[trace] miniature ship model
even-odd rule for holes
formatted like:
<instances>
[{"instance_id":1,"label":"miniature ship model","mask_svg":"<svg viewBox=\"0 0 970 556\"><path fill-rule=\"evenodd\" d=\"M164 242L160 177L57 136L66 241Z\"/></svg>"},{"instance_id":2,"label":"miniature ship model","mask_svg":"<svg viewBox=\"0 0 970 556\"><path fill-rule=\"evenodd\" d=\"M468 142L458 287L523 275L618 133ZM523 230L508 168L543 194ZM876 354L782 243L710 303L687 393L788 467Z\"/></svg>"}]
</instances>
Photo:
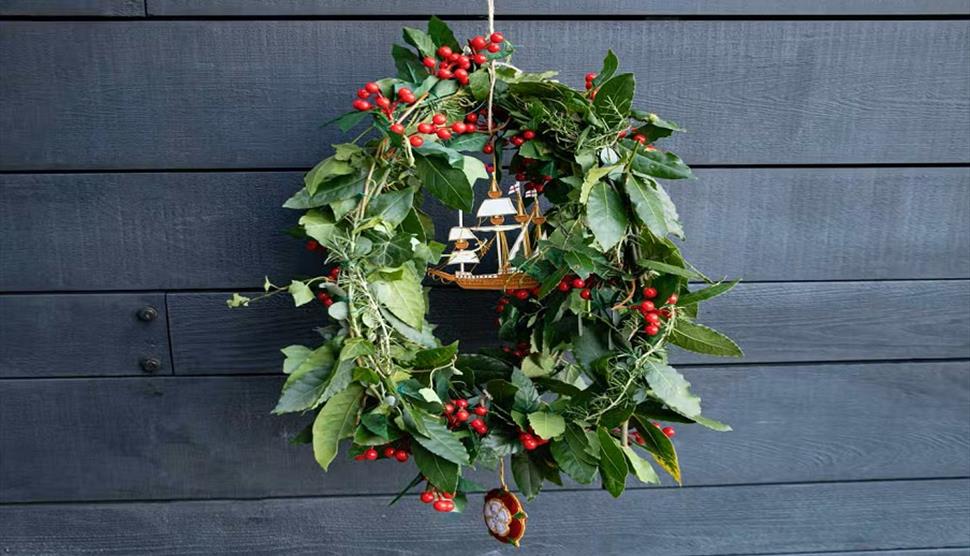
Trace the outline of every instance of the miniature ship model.
<instances>
[{"instance_id":1,"label":"miniature ship model","mask_svg":"<svg viewBox=\"0 0 970 556\"><path fill-rule=\"evenodd\" d=\"M528 289L538 287L539 283L529 275L518 271L511 263L520 250L526 256L532 255L533 244L543 238L542 225L546 220L539 210L538 198L534 199L530 213L526 213L521 187L518 182L510 188L509 195L516 195L516 203L502 194L494 177L487 198L483 200L476 213L479 221L477 225L465 227L462 212L458 212L458 226L451 228L448 239L455 247L446 256L443 266L459 266L454 273L447 272L440 267L428 269L429 276L448 282L452 282L465 289L492 290ZM475 273L484 255L494 246L496 247L497 268L495 273ZM483 242L475 233L492 235ZM514 215L514 224L505 222L506 216ZM535 191L527 191L524 196L535 197ZM509 240L513 234L518 234L510 247ZM476 247L470 248L470 241L475 241Z\"/></svg>"}]
</instances>

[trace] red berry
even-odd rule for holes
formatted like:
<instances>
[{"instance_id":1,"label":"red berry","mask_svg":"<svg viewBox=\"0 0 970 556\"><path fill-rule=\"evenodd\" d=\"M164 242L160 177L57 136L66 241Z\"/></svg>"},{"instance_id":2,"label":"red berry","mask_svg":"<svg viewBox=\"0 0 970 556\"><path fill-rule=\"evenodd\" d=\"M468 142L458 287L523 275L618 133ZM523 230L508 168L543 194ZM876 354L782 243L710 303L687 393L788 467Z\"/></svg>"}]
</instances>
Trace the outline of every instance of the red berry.
<instances>
[{"instance_id":1,"label":"red berry","mask_svg":"<svg viewBox=\"0 0 970 556\"><path fill-rule=\"evenodd\" d=\"M458 57L458 64L461 69L468 70L471 66L471 60L466 56L463 55ZM464 74L467 76L467 70Z\"/></svg>"},{"instance_id":2,"label":"red berry","mask_svg":"<svg viewBox=\"0 0 970 556\"><path fill-rule=\"evenodd\" d=\"M487 45L485 38L479 35L472 38L469 42L470 46L475 50L480 50L484 49Z\"/></svg>"},{"instance_id":3,"label":"red berry","mask_svg":"<svg viewBox=\"0 0 970 556\"><path fill-rule=\"evenodd\" d=\"M673 305L677 303L679 299L678 295L676 294L672 294L668 297L667 302L667 304Z\"/></svg>"},{"instance_id":4,"label":"red berry","mask_svg":"<svg viewBox=\"0 0 970 556\"><path fill-rule=\"evenodd\" d=\"M619 138L623 138L627 136L629 131L629 130L624 129L617 133Z\"/></svg>"},{"instance_id":5,"label":"red berry","mask_svg":"<svg viewBox=\"0 0 970 556\"><path fill-rule=\"evenodd\" d=\"M524 145L524 140L522 137L518 136L514 136L510 141L513 145L517 147L522 145L523 143Z\"/></svg>"},{"instance_id":6,"label":"red berry","mask_svg":"<svg viewBox=\"0 0 970 556\"><path fill-rule=\"evenodd\" d=\"M434 501L435 497L434 493L430 491L425 491L420 495L420 499L423 503L428 504Z\"/></svg>"},{"instance_id":7,"label":"red berry","mask_svg":"<svg viewBox=\"0 0 970 556\"><path fill-rule=\"evenodd\" d=\"M501 46L500 45L496 43L492 43L487 46L487 48L488 52L492 53L496 53L500 51L501 50Z\"/></svg>"},{"instance_id":8,"label":"red berry","mask_svg":"<svg viewBox=\"0 0 970 556\"><path fill-rule=\"evenodd\" d=\"M665 436L669 438L673 438L676 434L675 428L667 426L669 427L663 427L662 431Z\"/></svg>"},{"instance_id":9,"label":"red berry","mask_svg":"<svg viewBox=\"0 0 970 556\"><path fill-rule=\"evenodd\" d=\"M648 336L655 336L660 333L659 332L659 327L655 325L652 324L645 327L644 330Z\"/></svg>"},{"instance_id":10,"label":"red berry","mask_svg":"<svg viewBox=\"0 0 970 556\"><path fill-rule=\"evenodd\" d=\"M482 65L486 63L487 61L487 57L483 54L478 53L472 56L472 61L478 65Z\"/></svg>"},{"instance_id":11,"label":"red berry","mask_svg":"<svg viewBox=\"0 0 970 556\"><path fill-rule=\"evenodd\" d=\"M319 248L319 243L315 240L312 239L307 241L305 246L307 251L313 251Z\"/></svg>"},{"instance_id":12,"label":"red berry","mask_svg":"<svg viewBox=\"0 0 970 556\"><path fill-rule=\"evenodd\" d=\"M378 458L378 454L377 450L373 448L368 448L364 453L364 455L365 459L370 460L375 460Z\"/></svg>"},{"instance_id":13,"label":"red berry","mask_svg":"<svg viewBox=\"0 0 970 556\"><path fill-rule=\"evenodd\" d=\"M646 321L651 324L659 324L661 320L659 314L655 312L650 312L645 315Z\"/></svg>"},{"instance_id":14,"label":"red berry","mask_svg":"<svg viewBox=\"0 0 970 556\"><path fill-rule=\"evenodd\" d=\"M398 90L397 94L399 99L404 100L409 97L413 97L413 92L408 88L402 88Z\"/></svg>"},{"instance_id":15,"label":"red berry","mask_svg":"<svg viewBox=\"0 0 970 556\"><path fill-rule=\"evenodd\" d=\"M356 461L363 461L365 458L364 454L360 454L354 457L355 462Z\"/></svg>"},{"instance_id":16,"label":"red berry","mask_svg":"<svg viewBox=\"0 0 970 556\"><path fill-rule=\"evenodd\" d=\"M383 456L389 458L394 457L394 456L397 451L392 447L388 446L383 451Z\"/></svg>"},{"instance_id":17,"label":"red berry","mask_svg":"<svg viewBox=\"0 0 970 556\"><path fill-rule=\"evenodd\" d=\"M379 96L375 102L380 108L387 108L390 106L391 102L388 98L381 96Z\"/></svg>"},{"instance_id":18,"label":"red berry","mask_svg":"<svg viewBox=\"0 0 970 556\"><path fill-rule=\"evenodd\" d=\"M597 77L597 73L593 72L588 72L585 77L585 81L589 82L593 80Z\"/></svg>"},{"instance_id":19,"label":"red berry","mask_svg":"<svg viewBox=\"0 0 970 556\"><path fill-rule=\"evenodd\" d=\"M472 123L476 123L478 119L478 115L475 113L470 113L465 116L466 123L467 122Z\"/></svg>"},{"instance_id":20,"label":"red berry","mask_svg":"<svg viewBox=\"0 0 970 556\"><path fill-rule=\"evenodd\" d=\"M653 299L657 297L658 293L656 289L652 287L648 287L643 289L643 296L648 299Z\"/></svg>"},{"instance_id":21,"label":"red berry","mask_svg":"<svg viewBox=\"0 0 970 556\"><path fill-rule=\"evenodd\" d=\"M440 69L439 69L437 73L437 77L443 80L447 80L452 78L453 76L452 72L446 69L442 68Z\"/></svg>"},{"instance_id":22,"label":"red berry","mask_svg":"<svg viewBox=\"0 0 970 556\"><path fill-rule=\"evenodd\" d=\"M519 438L520 442L533 441L535 440L534 436L530 433L524 431L519 433Z\"/></svg>"},{"instance_id":23,"label":"red berry","mask_svg":"<svg viewBox=\"0 0 970 556\"><path fill-rule=\"evenodd\" d=\"M409 143L414 147L418 147L422 146L424 142L423 138L418 135L412 135L409 139Z\"/></svg>"},{"instance_id":24,"label":"red berry","mask_svg":"<svg viewBox=\"0 0 970 556\"><path fill-rule=\"evenodd\" d=\"M401 124L397 123L390 125L390 130L391 132L399 135L403 135L405 131L405 127Z\"/></svg>"},{"instance_id":25,"label":"red berry","mask_svg":"<svg viewBox=\"0 0 970 556\"><path fill-rule=\"evenodd\" d=\"M454 402L457 407L463 409L468 407L469 405L468 401L463 399L459 399Z\"/></svg>"},{"instance_id":26,"label":"red berry","mask_svg":"<svg viewBox=\"0 0 970 556\"><path fill-rule=\"evenodd\" d=\"M431 124L424 122L426 123L420 123L417 127L418 132L424 134L429 134L434 132L434 128Z\"/></svg>"},{"instance_id":27,"label":"red berry","mask_svg":"<svg viewBox=\"0 0 970 556\"><path fill-rule=\"evenodd\" d=\"M477 430L481 429L485 424L483 420L479 419L475 419L468 423L471 428Z\"/></svg>"},{"instance_id":28,"label":"red berry","mask_svg":"<svg viewBox=\"0 0 970 556\"><path fill-rule=\"evenodd\" d=\"M530 130L525 130L522 134L522 135L526 140L530 140L534 139L536 135L534 131Z\"/></svg>"},{"instance_id":29,"label":"red berry","mask_svg":"<svg viewBox=\"0 0 970 556\"><path fill-rule=\"evenodd\" d=\"M448 500L452 500L454 498L455 494L450 492L441 492L440 494L441 498Z\"/></svg>"},{"instance_id":30,"label":"red berry","mask_svg":"<svg viewBox=\"0 0 970 556\"><path fill-rule=\"evenodd\" d=\"M323 305L328 308L333 305L334 301L333 300L328 298L322 301Z\"/></svg>"},{"instance_id":31,"label":"red berry","mask_svg":"<svg viewBox=\"0 0 970 556\"><path fill-rule=\"evenodd\" d=\"M483 422L482 425L476 429L476 433L477 432L482 436L484 436L488 431L488 427Z\"/></svg>"},{"instance_id":32,"label":"red berry","mask_svg":"<svg viewBox=\"0 0 970 556\"><path fill-rule=\"evenodd\" d=\"M329 275L331 279L336 280L340 273L340 267L335 267L330 270Z\"/></svg>"},{"instance_id":33,"label":"red berry","mask_svg":"<svg viewBox=\"0 0 970 556\"><path fill-rule=\"evenodd\" d=\"M437 53L440 58L445 59L452 55L453 53L452 49L445 45L438 48Z\"/></svg>"},{"instance_id":34,"label":"red berry","mask_svg":"<svg viewBox=\"0 0 970 556\"><path fill-rule=\"evenodd\" d=\"M397 451L394 457L397 461L403 463L407 461L409 457L409 453L405 451L401 450L402 451Z\"/></svg>"},{"instance_id":35,"label":"red berry","mask_svg":"<svg viewBox=\"0 0 970 556\"><path fill-rule=\"evenodd\" d=\"M451 138L452 134L450 130L446 128L440 128L436 130L436 134L440 140L447 140Z\"/></svg>"},{"instance_id":36,"label":"red berry","mask_svg":"<svg viewBox=\"0 0 970 556\"><path fill-rule=\"evenodd\" d=\"M436 125L443 125L447 122L447 118L445 115L441 114L435 114L432 118L432 122Z\"/></svg>"},{"instance_id":37,"label":"red berry","mask_svg":"<svg viewBox=\"0 0 970 556\"><path fill-rule=\"evenodd\" d=\"M655 306L653 302L645 300L639 305L640 312L646 313L655 310Z\"/></svg>"},{"instance_id":38,"label":"red berry","mask_svg":"<svg viewBox=\"0 0 970 556\"><path fill-rule=\"evenodd\" d=\"M481 406L481 405L474 408L474 413L479 416L483 416L487 415L488 411L488 409L484 406Z\"/></svg>"},{"instance_id":39,"label":"red berry","mask_svg":"<svg viewBox=\"0 0 970 556\"><path fill-rule=\"evenodd\" d=\"M583 289L580 293L580 297L585 300L589 300L591 297L591 290L587 289Z\"/></svg>"},{"instance_id":40,"label":"red berry","mask_svg":"<svg viewBox=\"0 0 970 556\"><path fill-rule=\"evenodd\" d=\"M364 89L371 93L378 93L380 90L380 88L376 83L372 82L368 82L364 87Z\"/></svg>"},{"instance_id":41,"label":"red berry","mask_svg":"<svg viewBox=\"0 0 970 556\"><path fill-rule=\"evenodd\" d=\"M433 505L434 509L439 512L450 512L453 508L454 502L444 499L440 499L435 501Z\"/></svg>"},{"instance_id":42,"label":"red berry","mask_svg":"<svg viewBox=\"0 0 970 556\"><path fill-rule=\"evenodd\" d=\"M571 290L571 287L567 282L563 281L565 282L560 282L558 286L557 287L558 290L562 292L567 292Z\"/></svg>"},{"instance_id":43,"label":"red berry","mask_svg":"<svg viewBox=\"0 0 970 556\"><path fill-rule=\"evenodd\" d=\"M453 63L457 63L459 60L461 56L459 53L452 53L447 57L447 61Z\"/></svg>"},{"instance_id":44,"label":"red berry","mask_svg":"<svg viewBox=\"0 0 970 556\"><path fill-rule=\"evenodd\" d=\"M454 133L461 134L467 132L467 126L462 122L456 122L452 124L451 128Z\"/></svg>"},{"instance_id":45,"label":"red berry","mask_svg":"<svg viewBox=\"0 0 970 556\"><path fill-rule=\"evenodd\" d=\"M329 294L326 292L321 291L316 294L316 297L319 301L324 302L330 298Z\"/></svg>"},{"instance_id":46,"label":"red berry","mask_svg":"<svg viewBox=\"0 0 970 556\"><path fill-rule=\"evenodd\" d=\"M468 79L469 75L466 69L460 68L454 71L454 76L460 80L463 80Z\"/></svg>"},{"instance_id":47,"label":"red berry","mask_svg":"<svg viewBox=\"0 0 970 556\"><path fill-rule=\"evenodd\" d=\"M494 152L494 148L492 144L487 144L482 148L482 152L486 154L490 154Z\"/></svg>"},{"instance_id":48,"label":"red berry","mask_svg":"<svg viewBox=\"0 0 970 556\"><path fill-rule=\"evenodd\" d=\"M492 43L497 43L495 44L501 43L505 40L503 35L499 32L495 32L491 34L489 38Z\"/></svg>"},{"instance_id":49,"label":"red berry","mask_svg":"<svg viewBox=\"0 0 970 556\"><path fill-rule=\"evenodd\" d=\"M461 409L456 412L455 417L459 422L463 422L467 421L470 415L468 411L464 409Z\"/></svg>"},{"instance_id":50,"label":"red berry","mask_svg":"<svg viewBox=\"0 0 970 556\"><path fill-rule=\"evenodd\" d=\"M632 139L636 142L641 144L645 144L646 142L646 138L644 135L640 134L635 134Z\"/></svg>"},{"instance_id":51,"label":"red berry","mask_svg":"<svg viewBox=\"0 0 970 556\"><path fill-rule=\"evenodd\" d=\"M366 111L371 109L372 105L368 102L364 100L358 99L352 103L353 107L359 111Z\"/></svg>"},{"instance_id":52,"label":"red berry","mask_svg":"<svg viewBox=\"0 0 970 556\"><path fill-rule=\"evenodd\" d=\"M455 410L455 405L451 403L448 403L444 404L444 410L445 414L452 414Z\"/></svg>"},{"instance_id":53,"label":"red berry","mask_svg":"<svg viewBox=\"0 0 970 556\"><path fill-rule=\"evenodd\" d=\"M534 440L530 439L522 442L524 448L529 451L535 450L538 446L539 444Z\"/></svg>"},{"instance_id":54,"label":"red berry","mask_svg":"<svg viewBox=\"0 0 970 556\"><path fill-rule=\"evenodd\" d=\"M520 290L516 290L514 294L517 299L521 300L525 300L529 298L530 294L528 290L522 289L518 289Z\"/></svg>"},{"instance_id":55,"label":"red berry","mask_svg":"<svg viewBox=\"0 0 970 556\"><path fill-rule=\"evenodd\" d=\"M359 89L357 92L357 96L361 99L365 99L369 98L371 93L364 89Z\"/></svg>"},{"instance_id":56,"label":"red berry","mask_svg":"<svg viewBox=\"0 0 970 556\"><path fill-rule=\"evenodd\" d=\"M570 283L573 288L580 289L585 287L586 285L585 281L582 279L577 277L577 278L572 279Z\"/></svg>"},{"instance_id":57,"label":"red berry","mask_svg":"<svg viewBox=\"0 0 970 556\"><path fill-rule=\"evenodd\" d=\"M423 65L428 68L434 68L436 64L436 61L431 57L424 57L422 60Z\"/></svg>"}]
</instances>

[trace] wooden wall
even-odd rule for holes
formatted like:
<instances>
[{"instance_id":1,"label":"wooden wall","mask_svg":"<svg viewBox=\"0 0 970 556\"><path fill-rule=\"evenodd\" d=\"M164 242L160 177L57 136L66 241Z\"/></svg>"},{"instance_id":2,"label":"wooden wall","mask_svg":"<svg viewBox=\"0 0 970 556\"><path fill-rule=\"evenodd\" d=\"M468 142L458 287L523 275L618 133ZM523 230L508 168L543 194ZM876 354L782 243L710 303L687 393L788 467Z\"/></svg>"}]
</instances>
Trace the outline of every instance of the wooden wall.
<instances>
[{"instance_id":1,"label":"wooden wall","mask_svg":"<svg viewBox=\"0 0 970 556\"><path fill-rule=\"evenodd\" d=\"M388 51L403 22L417 25L431 13L450 17L461 36L482 30L484 2L431 0L0 0L0 552L7 554L251 554L507 553L486 535L477 513L439 517L410 497L390 508L385 503L412 475L408 465L338 463L324 475L305 448L286 444L307 419L269 416L280 383L278 347L308 336L321 311L278 303L230 313L223 304L228 291L257 289L266 273L281 279L313 268L301 245L282 234L295 215L278 207L339 134L319 124L347 107L355 86L393 71ZM683 428L676 439L685 467L685 487L634 488L616 502L602 491L572 485L544 494L533 505L523 554L875 554L951 556L970 552L970 0L557 0L499 1L499 28L522 49L516 63L530 69L560 68L562 79L578 85L611 46L639 80L638 102L691 130L671 146L698 169L699 182L670 185L688 231L687 253L703 270L745 279L734 294L709 303L708 321L740 340L749 357L737 364L676 354L712 414L735 425L729 435ZM463 337L469 349L491 344L493 295L434 288L432 318L444 338ZM441 309L463 304L461 315Z\"/></svg>"}]
</instances>

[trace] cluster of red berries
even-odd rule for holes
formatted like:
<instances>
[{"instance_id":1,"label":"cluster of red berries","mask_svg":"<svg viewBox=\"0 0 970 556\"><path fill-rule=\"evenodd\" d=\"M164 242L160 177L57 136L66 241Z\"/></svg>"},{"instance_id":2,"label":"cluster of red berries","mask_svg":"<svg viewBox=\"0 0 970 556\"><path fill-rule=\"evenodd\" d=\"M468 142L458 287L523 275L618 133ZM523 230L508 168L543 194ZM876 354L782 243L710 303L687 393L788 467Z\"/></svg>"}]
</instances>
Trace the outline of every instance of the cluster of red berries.
<instances>
[{"instance_id":1,"label":"cluster of red berries","mask_svg":"<svg viewBox=\"0 0 970 556\"><path fill-rule=\"evenodd\" d=\"M536 133L532 130L525 130L520 133L514 136L509 140L512 145L516 147L522 146L526 141L534 139L536 137Z\"/></svg>"},{"instance_id":2,"label":"cluster of red berries","mask_svg":"<svg viewBox=\"0 0 970 556\"><path fill-rule=\"evenodd\" d=\"M669 309L665 308L658 309L652 300L656 298L658 294L657 290L652 287L647 287L642 290L644 300L638 304L631 306L631 309L639 311L645 320L644 332L650 336L655 336L659 334L663 319L670 317L671 313ZM666 301L666 305L675 305L678 300L677 294L671 294Z\"/></svg>"},{"instance_id":3,"label":"cluster of red berries","mask_svg":"<svg viewBox=\"0 0 970 556\"><path fill-rule=\"evenodd\" d=\"M491 53L498 53L501 49L501 44L504 40L503 34L495 32L491 34L488 40L481 36L476 36L469 40L469 44L473 52L470 56L454 51L448 46L444 45L437 49L436 54L439 60L429 56L423 58L422 63L430 73L443 80L455 79L462 85L467 85L469 81L469 70L473 64L482 65L487 62L487 56L481 52L486 50Z\"/></svg>"},{"instance_id":4,"label":"cluster of red berries","mask_svg":"<svg viewBox=\"0 0 970 556\"><path fill-rule=\"evenodd\" d=\"M565 276L560 282L557 287L558 291L566 293L574 289L580 289L580 297L585 300L591 299L592 293L590 286L594 278L591 276L589 281L583 279L576 276Z\"/></svg>"},{"instance_id":5,"label":"cluster of red berries","mask_svg":"<svg viewBox=\"0 0 970 556\"><path fill-rule=\"evenodd\" d=\"M518 437L520 442L525 450L530 451L534 450L543 445L547 444L550 440L541 438L532 431L520 430Z\"/></svg>"},{"instance_id":6,"label":"cluster of red berries","mask_svg":"<svg viewBox=\"0 0 970 556\"><path fill-rule=\"evenodd\" d=\"M358 98L353 101L352 106L359 111L367 111L372 109L375 105L389 118L399 104L384 96L379 86L375 82L370 82L356 92ZM407 104L414 104L418 100L408 88L401 88L397 94L398 100ZM369 101L370 97L376 94L374 105Z\"/></svg>"},{"instance_id":7,"label":"cluster of red berries","mask_svg":"<svg viewBox=\"0 0 970 556\"><path fill-rule=\"evenodd\" d=\"M585 79L585 87L587 91L593 89L593 80L597 77L597 73L591 72L586 74Z\"/></svg>"},{"instance_id":8,"label":"cluster of red berries","mask_svg":"<svg viewBox=\"0 0 970 556\"><path fill-rule=\"evenodd\" d=\"M469 125L462 121L448 122L447 117L443 114L438 113L433 115L429 122L422 122L417 125L417 133L413 134L408 138L412 147L419 147L423 145L425 139L420 135L434 135L441 140L448 140L452 138L454 134L474 133L477 128L473 125ZM406 130L404 125L396 122L389 127L391 132L400 135L404 135Z\"/></svg>"},{"instance_id":9,"label":"cluster of red berries","mask_svg":"<svg viewBox=\"0 0 970 556\"><path fill-rule=\"evenodd\" d=\"M370 447L354 458L357 461L373 461L378 459L382 454L385 459L394 459L400 463L404 463L408 461L410 455L408 451L402 448L399 449L387 444L379 453L376 448Z\"/></svg>"},{"instance_id":10,"label":"cluster of red berries","mask_svg":"<svg viewBox=\"0 0 970 556\"><path fill-rule=\"evenodd\" d=\"M454 497L454 493L445 492L441 491L429 484L427 489L421 494L420 499L425 504L433 504L434 509L439 512L452 512L455 508Z\"/></svg>"},{"instance_id":11,"label":"cluster of red berries","mask_svg":"<svg viewBox=\"0 0 970 556\"><path fill-rule=\"evenodd\" d=\"M469 401L464 399L457 399L444 404L443 413L447 420L449 428L456 428L466 423L471 428L480 435L484 436L488 432L488 428L484 421L484 417L488 414L488 409L483 405L478 405L469 411ZM476 417L472 417L473 413Z\"/></svg>"},{"instance_id":12,"label":"cluster of red berries","mask_svg":"<svg viewBox=\"0 0 970 556\"><path fill-rule=\"evenodd\" d=\"M502 350L506 353L511 355L521 360L531 354L531 346L529 342L522 341L518 343L515 347L515 349L509 346L502 346Z\"/></svg>"},{"instance_id":13,"label":"cluster of red berries","mask_svg":"<svg viewBox=\"0 0 970 556\"><path fill-rule=\"evenodd\" d=\"M325 306L329 308L334 302L334 301L327 291L321 291L316 294L317 299Z\"/></svg>"},{"instance_id":14,"label":"cluster of red berries","mask_svg":"<svg viewBox=\"0 0 970 556\"><path fill-rule=\"evenodd\" d=\"M547 183L551 181L554 177L547 175L540 176L530 179L526 172L519 172L515 174L515 179L520 182L525 182L525 191L534 190L539 193L542 193Z\"/></svg>"}]
</instances>

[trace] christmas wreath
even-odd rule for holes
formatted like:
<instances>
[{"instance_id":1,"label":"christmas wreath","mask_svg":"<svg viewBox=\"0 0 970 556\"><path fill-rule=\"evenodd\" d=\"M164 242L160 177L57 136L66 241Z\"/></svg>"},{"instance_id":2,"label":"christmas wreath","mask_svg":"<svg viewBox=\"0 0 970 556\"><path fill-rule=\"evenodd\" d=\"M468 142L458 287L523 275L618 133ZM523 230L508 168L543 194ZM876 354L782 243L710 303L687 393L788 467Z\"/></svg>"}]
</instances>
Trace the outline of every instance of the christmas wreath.
<instances>
[{"instance_id":1,"label":"christmas wreath","mask_svg":"<svg viewBox=\"0 0 970 556\"><path fill-rule=\"evenodd\" d=\"M644 483L660 482L651 460L679 484L681 476L670 423L695 423L722 432L730 427L701 415L700 401L682 375L668 364L667 344L708 355L741 356L740 348L726 336L696 322L699 303L730 290L736 282L712 281L686 262L671 237L683 237L675 206L658 180L691 179L693 173L679 157L652 144L681 130L676 124L633 107L635 76L618 72L618 58L609 51L599 72L587 74L584 91L554 80L555 72L528 73L508 63L514 47L497 31L460 43L446 24L432 17L426 31L405 27L403 37L411 48L392 46L398 76L370 82L356 92L352 110L334 121L345 132L366 122L366 128L307 173L302 188L283 205L304 212L295 231L330 271L278 286L266 279L265 293L254 299L236 294L228 302L233 308L278 293L289 293L297 306L317 301L328 308L330 323L320 327L321 345L284 347L286 380L275 413L315 412L314 420L295 440L311 443L316 460L326 471L345 439L354 460L414 460L418 473L397 498L421 484L421 500L441 512L462 511L468 492L486 490L462 476L466 468L497 468L501 487L487 493L483 517L492 536L516 545L525 531L525 511L504 482L504 458L509 457L517 491L532 500L546 482L561 484L563 474L583 485L598 480L611 495L620 496L630 473ZM424 280L440 279L470 289L498 289L498 335L504 347L460 354L458 342L443 346L426 320L428 304ZM458 212L459 224L449 231L450 246L436 242L432 221L423 210L427 195ZM491 260L496 271L475 273Z\"/></svg>"}]
</instances>

